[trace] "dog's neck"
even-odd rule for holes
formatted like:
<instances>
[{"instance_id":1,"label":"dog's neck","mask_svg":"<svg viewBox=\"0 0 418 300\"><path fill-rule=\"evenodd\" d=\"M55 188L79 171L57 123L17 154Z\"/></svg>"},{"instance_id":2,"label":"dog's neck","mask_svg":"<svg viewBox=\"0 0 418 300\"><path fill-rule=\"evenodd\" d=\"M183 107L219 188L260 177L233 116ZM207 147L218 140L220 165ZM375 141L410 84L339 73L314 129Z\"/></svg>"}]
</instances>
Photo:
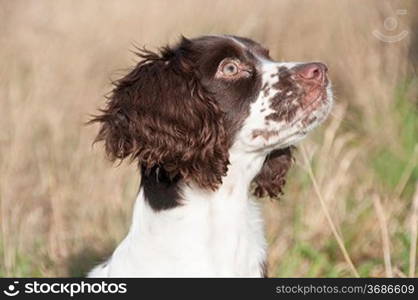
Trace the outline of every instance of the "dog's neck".
<instances>
[{"instance_id":1,"label":"dog's neck","mask_svg":"<svg viewBox=\"0 0 418 300\"><path fill-rule=\"evenodd\" d=\"M253 179L261 169L266 156L253 152L244 153L233 150L238 148L233 147L230 152L230 163L227 174L223 179L222 183L216 191L204 190L192 184L185 184L179 179L172 185L147 178L143 182L134 208L133 221L128 238L131 247L136 248L135 252L146 251L155 251L151 256L160 258L165 256L169 253L176 259L183 270L176 269L166 270L165 276L175 276L179 275L190 276L194 275L199 276L200 271L202 276L262 276L262 266L265 258L265 245L263 229L263 225L257 205L250 197L250 186ZM165 207L161 204L164 200L169 202ZM189 265L191 260L198 263ZM200 270L199 263L205 266ZM173 200L169 197L178 197Z\"/></svg>"},{"instance_id":2,"label":"dog's neck","mask_svg":"<svg viewBox=\"0 0 418 300\"><path fill-rule=\"evenodd\" d=\"M222 183L216 191L205 190L192 183L186 183L178 176L170 178L163 168L157 167L147 171L142 171L142 177L141 188L143 191L145 199L154 211L168 210L193 200L195 197L212 199L225 198L235 198L239 195L241 199L245 200L248 196L250 189L251 182L260 170L266 157L265 153L240 151L243 147L236 142L229 152L229 162L227 175L222 178Z\"/></svg>"}]
</instances>

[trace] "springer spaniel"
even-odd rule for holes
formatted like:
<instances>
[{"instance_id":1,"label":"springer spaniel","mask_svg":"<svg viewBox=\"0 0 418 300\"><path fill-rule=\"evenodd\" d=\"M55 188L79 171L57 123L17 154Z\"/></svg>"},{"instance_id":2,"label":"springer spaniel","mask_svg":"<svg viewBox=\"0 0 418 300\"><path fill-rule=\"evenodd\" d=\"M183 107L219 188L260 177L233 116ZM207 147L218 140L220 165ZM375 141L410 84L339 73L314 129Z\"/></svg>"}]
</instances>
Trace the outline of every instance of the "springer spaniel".
<instances>
[{"instance_id":1,"label":"springer spaniel","mask_svg":"<svg viewBox=\"0 0 418 300\"><path fill-rule=\"evenodd\" d=\"M92 121L102 125L95 141L104 141L106 152L112 160L130 158L138 163L142 180L133 212L133 220L128 234L107 261L94 268L88 275L92 277L236 277L260 277L265 275L266 245L260 211L253 195L274 197L281 194L285 176L292 162L292 146L303 138L327 117L332 105L332 94L326 66L321 63L274 62L267 49L250 39L233 36L204 36L193 39L184 38L173 48L165 47L158 54L143 49L136 54L142 59L129 74L117 81L105 108Z\"/></svg>"}]
</instances>

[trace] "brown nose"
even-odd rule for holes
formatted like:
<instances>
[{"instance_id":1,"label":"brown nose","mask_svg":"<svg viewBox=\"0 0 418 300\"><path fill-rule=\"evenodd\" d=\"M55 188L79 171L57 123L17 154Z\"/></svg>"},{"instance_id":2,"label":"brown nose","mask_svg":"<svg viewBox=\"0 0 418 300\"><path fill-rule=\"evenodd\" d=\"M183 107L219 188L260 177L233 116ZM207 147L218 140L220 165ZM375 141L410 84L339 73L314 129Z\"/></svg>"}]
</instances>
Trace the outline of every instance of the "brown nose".
<instances>
[{"instance_id":1,"label":"brown nose","mask_svg":"<svg viewBox=\"0 0 418 300\"><path fill-rule=\"evenodd\" d=\"M303 80L318 84L322 84L325 82L326 74L328 70L328 69L326 65L322 63L318 63L314 62L316 63L309 63L301 65L296 67L295 73Z\"/></svg>"}]
</instances>

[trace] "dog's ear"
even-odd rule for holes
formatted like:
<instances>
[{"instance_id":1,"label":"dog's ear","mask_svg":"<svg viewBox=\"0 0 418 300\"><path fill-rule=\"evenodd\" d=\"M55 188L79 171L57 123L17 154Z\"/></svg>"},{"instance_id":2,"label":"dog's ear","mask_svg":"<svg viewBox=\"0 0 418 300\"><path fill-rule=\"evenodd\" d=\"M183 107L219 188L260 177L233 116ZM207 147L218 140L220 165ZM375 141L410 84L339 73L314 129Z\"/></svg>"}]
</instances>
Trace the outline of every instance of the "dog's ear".
<instances>
[{"instance_id":1,"label":"dog's ear","mask_svg":"<svg viewBox=\"0 0 418 300\"><path fill-rule=\"evenodd\" d=\"M145 50L139 50L138 54L142 59L131 72L121 79L115 82L115 86L105 108L90 122L97 122L102 125L95 141L104 141L106 151L111 160L130 158L138 161L139 165L145 173L153 167L162 167L172 178L179 175L187 182L193 181L201 187L215 189L221 182L221 177L226 175L228 160L228 141L224 126L224 114L215 102L199 83L199 76L193 62L194 53L190 46L190 41L184 38L174 50L167 47L158 54Z\"/></svg>"},{"instance_id":2,"label":"dog's ear","mask_svg":"<svg viewBox=\"0 0 418 300\"><path fill-rule=\"evenodd\" d=\"M287 148L276 150L271 153L266 159L264 163L262 168L258 174L254 179L256 186L254 192L255 195L259 197L269 196L270 197L277 197L283 194L283 188L286 182L285 177L288 171L291 166L293 161L292 154L292 147L287 147Z\"/></svg>"}]
</instances>

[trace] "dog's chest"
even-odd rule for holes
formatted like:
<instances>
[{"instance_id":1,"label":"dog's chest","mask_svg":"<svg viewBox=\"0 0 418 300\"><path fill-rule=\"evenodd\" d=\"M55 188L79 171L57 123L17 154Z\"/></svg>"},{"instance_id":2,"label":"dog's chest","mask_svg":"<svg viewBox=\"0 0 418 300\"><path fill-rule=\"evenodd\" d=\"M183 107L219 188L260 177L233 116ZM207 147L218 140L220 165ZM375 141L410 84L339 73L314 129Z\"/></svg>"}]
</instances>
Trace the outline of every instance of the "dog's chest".
<instances>
[{"instance_id":1,"label":"dog's chest","mask_svg":"<svg viewBox=\"0 0 418 300\"><path fill-rule=\"evenodd\" d=\"M119 246L109 262L110 266L110 276L117 276L120 272L123 276L180 277L200 276L205 277L216 277L220 276L231 277L241 276L248 277L260 277L263 273L262 266L265 259L265 243L262 220L257 206L252 200L239 198L248 194L232 194L222 189L208 198L208 194L193 191L189 193L186 188L184 192L184 201L183 205L167 211L155 212L147 205L142 192L138 197L134 213L134 221L127 237Z\"/></svg>"},{"instance_id":2,"label":"dog's chest","mask_svg":"<svg viewBox=\"0 0 418 300\"><path fill-rule=\"evenodd\" d=\"M262 219L257 205L252 199L248 199L248 194L226 189L222 189L208 201L207 216L207 222L203 225L208 227L202 231L206 232L207 250L207 255L214 267L217 276L260 276L260 266L264 262L265 248L265 243Z\"/></svg>"}]
</instances>

